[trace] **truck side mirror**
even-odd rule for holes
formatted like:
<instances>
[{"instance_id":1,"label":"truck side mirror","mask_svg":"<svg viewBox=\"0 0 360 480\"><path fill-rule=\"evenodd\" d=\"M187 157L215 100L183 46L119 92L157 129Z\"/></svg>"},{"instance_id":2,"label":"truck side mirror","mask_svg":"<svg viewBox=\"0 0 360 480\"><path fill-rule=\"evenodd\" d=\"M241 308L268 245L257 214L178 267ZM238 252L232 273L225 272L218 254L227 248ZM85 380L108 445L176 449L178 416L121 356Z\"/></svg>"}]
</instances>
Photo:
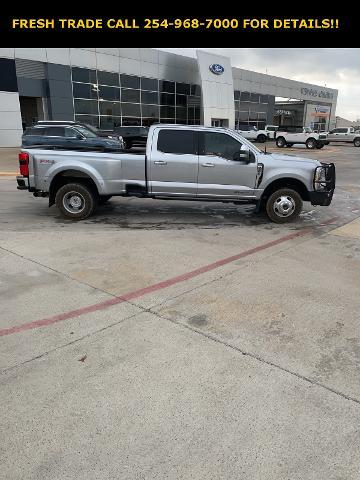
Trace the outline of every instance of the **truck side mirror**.
<instances>
[{"instance_id":1,"label":"truck side mirror","mask_svg":"<svg viewBox=\"0 0 360 480\"><path fill-rule=\"evenodd\" d=\"M237 161L242 161L246 163L250 163L254 162L254 156L251 151L241 150L234 154L234 160Z\"/></svg>"}]
</instances>

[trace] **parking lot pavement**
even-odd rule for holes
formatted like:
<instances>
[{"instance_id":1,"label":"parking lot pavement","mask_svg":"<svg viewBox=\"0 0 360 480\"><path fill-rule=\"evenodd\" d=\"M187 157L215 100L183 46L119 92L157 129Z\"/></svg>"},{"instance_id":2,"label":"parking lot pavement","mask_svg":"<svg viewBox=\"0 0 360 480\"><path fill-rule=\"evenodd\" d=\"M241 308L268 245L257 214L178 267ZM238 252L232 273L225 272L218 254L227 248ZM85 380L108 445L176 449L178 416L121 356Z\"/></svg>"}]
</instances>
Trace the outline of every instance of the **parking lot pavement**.
<instances>
[{"instance_id":1,"label":"parking lot pavement","mask_svg":"<svg viewBox=\"0 0 360 480\"><path fill-rule=\"evenodd\" d=\"M253 214L253 207L215 204L128 199L113 199L88 220L77 223L62 219L54 207L48 209L46 201L15 190L13 178L0 178L0 341L2 425L6 435L0 449L2 472L5 479L103 479L207 478L325 479L358 479L360 460L356 454L359 448L360 386L358 375L360 356L359 312L360 262L360 162L357 148L327 146L321 151L288 148L285 153L305 155L337 163L337 187L331 207L314 207L306 204L298 222L284 226L270 223L265 217Z\"/></svg>"}]
</instances>

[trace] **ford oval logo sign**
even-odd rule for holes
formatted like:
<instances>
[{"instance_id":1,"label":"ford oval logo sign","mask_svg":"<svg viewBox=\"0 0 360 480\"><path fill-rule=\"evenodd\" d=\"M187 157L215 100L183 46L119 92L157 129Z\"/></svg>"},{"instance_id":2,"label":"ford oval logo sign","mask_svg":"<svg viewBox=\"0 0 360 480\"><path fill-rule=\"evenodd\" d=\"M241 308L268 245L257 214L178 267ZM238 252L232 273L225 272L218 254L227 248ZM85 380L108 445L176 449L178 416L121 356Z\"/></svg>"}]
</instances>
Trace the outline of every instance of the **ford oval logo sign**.
<instances>
[{"instance_id":1,"label":"ford oval logo sign","mask_svg":"<svg viewBox=\"0 0 360 480\"><path fill-rule=\"evenodd\" d=\"M211 64L209 67L210 71L215 74L218 75L219 75L223 74L225 70L223 66L219 64Z\"/></svg>"}]
</instances>

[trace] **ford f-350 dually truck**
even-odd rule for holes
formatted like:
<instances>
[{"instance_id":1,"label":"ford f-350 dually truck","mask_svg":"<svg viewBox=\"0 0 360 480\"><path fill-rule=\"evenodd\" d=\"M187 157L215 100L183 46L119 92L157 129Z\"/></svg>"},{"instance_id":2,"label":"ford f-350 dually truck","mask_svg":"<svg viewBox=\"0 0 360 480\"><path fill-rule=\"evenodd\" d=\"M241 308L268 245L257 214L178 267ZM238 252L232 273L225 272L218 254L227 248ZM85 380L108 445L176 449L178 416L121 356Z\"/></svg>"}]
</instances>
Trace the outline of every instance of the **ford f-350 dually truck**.
<instances>
[{"instance_id":1,"label":"ford f-350 dually truck","mask_svg":"<svg viewBox=\"0 0 360 480\"><path fill-rule=\"evenodd\" d=\"M258 211L264 209L272 222L283 223L295 219L301 211L304 200L314 205L330 205L335 187L335 164L325 164L315 160L288 155L264 153L232 129L198 126L156 124L150 127L145 153L79 151L30 147L22 149L19 158L21 176L17 177L18 189L31 191L36 197L49 197L49 206L55 204L65 217L78 220L87 218L93 213L97 205L105 202L112 196L131 196L152 198L226 202L255 204Z\"/></svg>"}]
</instances>

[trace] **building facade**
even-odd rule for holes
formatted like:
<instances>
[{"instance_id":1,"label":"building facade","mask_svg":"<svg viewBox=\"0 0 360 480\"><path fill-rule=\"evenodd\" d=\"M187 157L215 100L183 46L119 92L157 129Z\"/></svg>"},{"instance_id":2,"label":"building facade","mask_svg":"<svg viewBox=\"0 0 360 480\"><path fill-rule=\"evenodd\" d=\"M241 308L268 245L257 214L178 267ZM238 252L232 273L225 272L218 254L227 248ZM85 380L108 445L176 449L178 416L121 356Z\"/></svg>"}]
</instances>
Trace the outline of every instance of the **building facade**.
<instances>
[{"instance_id":1,"label":"building facade","mask_svg":"<svg viewBox=\"0 0 360 480\"><path fill-rule=\"evenodd\" d=\"M197 52L196 59L152 49L140 48L46 48L38 49L0 48L0 146L20 146L23 129L42 119L83 121L105 130L121 125L148 125L159 122L165 123L202 124L235 128L242 124L252 124L261 129L266 123L273 124L276 110L276 97L298 99L303 109L302 122L317 121L316 113L322 114L327 129L334 123L337 94L335 90L232 67L229 58L201 51ZM311 108L315 115L310 115Z\"/></svg>"}]
</instances>

